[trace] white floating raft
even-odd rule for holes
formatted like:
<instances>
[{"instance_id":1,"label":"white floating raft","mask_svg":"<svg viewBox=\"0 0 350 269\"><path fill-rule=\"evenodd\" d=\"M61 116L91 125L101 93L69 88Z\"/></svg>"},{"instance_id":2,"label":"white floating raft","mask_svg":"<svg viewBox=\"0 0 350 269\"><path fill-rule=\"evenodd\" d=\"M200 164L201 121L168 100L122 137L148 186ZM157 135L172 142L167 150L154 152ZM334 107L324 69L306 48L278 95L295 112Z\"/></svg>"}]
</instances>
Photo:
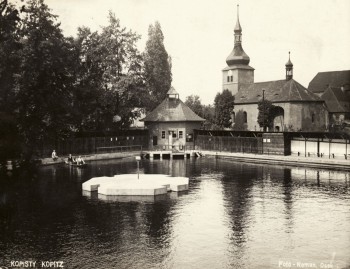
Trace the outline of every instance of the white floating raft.
<instances>
[{"instance_id":1,"label":"white floating raft","mask_svg":"<svg viewBox=\"0 0 350 269\"><path fill-rule=\"evenodd\" d=\"M189 178L183 177L172 177L168 175L160 174L139 174L139 179L137 174L122 174L111 177L95 177L83 183L82 186L83 191L96 191L100 194L108 196L152 196L165 194L169 191L179 192L188 190Z\"/></svg>"}]
</instances>

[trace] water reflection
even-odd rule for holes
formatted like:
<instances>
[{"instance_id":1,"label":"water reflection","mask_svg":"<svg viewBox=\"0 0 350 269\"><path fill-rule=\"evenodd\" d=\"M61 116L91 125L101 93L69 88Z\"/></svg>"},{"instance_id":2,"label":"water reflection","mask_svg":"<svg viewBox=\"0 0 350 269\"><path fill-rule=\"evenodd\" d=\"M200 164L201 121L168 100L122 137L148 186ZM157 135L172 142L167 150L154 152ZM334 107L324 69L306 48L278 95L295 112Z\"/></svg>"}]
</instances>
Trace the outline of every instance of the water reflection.
<instances>
[{"instance_id":1,"label":"water reflection","mask_svg":"<svg viewBox=\"0 0 350 269\"><path fill-rule=\"evenodd\" d=\"M350 264L347 252L350 246L350 209L349 172L251 164L206 158L189 160L167 160L141 161L140 168L143 173L159 173L190 177L189 191L184 194L172 193L157 197L102 197L96 193L82 194L81 184L92 177L136 172L137 166L134 160L116 160L93 162L85 169L76 168L62 165L42 167L38 179L2 184L0 190L0 256L1 266L7 266L10 260L64 260L68 268L189 268L201 268L278 268L278 261L285 260L320 263L332 260L341 268Z\"/></svg>"}]
</instances>

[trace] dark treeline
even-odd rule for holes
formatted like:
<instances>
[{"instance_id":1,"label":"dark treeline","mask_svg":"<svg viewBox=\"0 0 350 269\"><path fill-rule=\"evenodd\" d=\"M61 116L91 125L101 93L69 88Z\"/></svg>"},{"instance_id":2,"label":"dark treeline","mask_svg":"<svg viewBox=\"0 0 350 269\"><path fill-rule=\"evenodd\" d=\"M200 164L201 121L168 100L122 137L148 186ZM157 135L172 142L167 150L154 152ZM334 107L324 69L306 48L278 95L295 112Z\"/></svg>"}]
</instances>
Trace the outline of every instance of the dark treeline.
<instances>
[{"instance_id":1,"label":"dark treeline","mask_svg":"<svg viewBox=\"0 0 350 269\"><path fill-rule=\"evenodd\" d=\"M142 110L149 111L163 98L170 87L172 78L170 57L165 50L163 43L164 39L159 22L150 26L145 52L140 52L136 46L141 36L121 25L120 20L110 11L108 15L109 23L98 31L92 31L87 27L78 27L76 37L64 37L58 18L42 0L29 0L20 7L12 5L6 0L0 0L0 163L13 158L31 158L36 145L48 140L54 141L66 139L82 132L111 131L127 129L135 118L139 116Z\"/></svg>"}]
</instances>

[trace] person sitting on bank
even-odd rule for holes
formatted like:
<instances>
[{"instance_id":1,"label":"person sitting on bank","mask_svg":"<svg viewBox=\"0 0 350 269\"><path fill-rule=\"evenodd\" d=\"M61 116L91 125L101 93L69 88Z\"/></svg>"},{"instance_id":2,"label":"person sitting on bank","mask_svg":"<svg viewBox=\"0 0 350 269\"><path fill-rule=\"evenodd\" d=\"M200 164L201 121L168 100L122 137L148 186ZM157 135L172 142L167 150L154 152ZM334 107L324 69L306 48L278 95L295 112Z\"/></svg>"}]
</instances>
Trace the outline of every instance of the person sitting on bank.
<instances>
[{"instance_id":1,"label":"person sitting on bank","mask_svg":"<svg viewBox=\"0 0 350 269\"><path fill-rule=\"evenodd\" d=\"M73 163L73 158L71 154L69 154L67 162L69 163Z\"/></svg>"},{"instance_id":2,"label":"person sitting on bank","mask_svg":"<svg viewBox=\"0 0 350 269\"><path fill-rule=\"evenodd\" d=\"M77 160L77 164L80 165L86 164L85 163L85 162L81 156L79 156Z\"/></svg>"},{"instance_id":3,"label":"person sitting on bank","mask_svg":"<svg viewBox=\"0 0 350 269\"><path fill-rule=\"evenodd\" d=\"M57 154L55 150L53 150L52 154L52 158L55 162L58 158Z\"/></svg>"}]
</instances>

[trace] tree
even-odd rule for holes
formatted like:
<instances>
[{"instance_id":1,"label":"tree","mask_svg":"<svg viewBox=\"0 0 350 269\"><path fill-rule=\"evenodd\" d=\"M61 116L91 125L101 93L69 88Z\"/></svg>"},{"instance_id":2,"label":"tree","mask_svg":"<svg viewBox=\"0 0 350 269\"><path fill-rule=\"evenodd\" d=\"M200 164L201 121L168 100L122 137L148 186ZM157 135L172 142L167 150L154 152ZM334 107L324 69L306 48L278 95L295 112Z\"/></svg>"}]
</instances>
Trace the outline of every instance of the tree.
<instances>
[{"instance_id":1,"label":"tree","mask_svg":"<svg viewBox=\"0 0 350 269\"><path fill-rule=\"evenodd\" d=\"M7 0L0 1L0 169L4 166L7 160L18 157L20 146L17 129L17 122L14 116L15 105L16 75L19 71L20 65L20 59L18 51L20 50L21 46L18 32L20 24L19 12L13 5L9 4Z\"/></svg>"},{"instance_id":2,"label":"tree","mask_svg":"<svg viewBox=\"0 0 350 269\"><path fill-rule=\"evenodd\" d=\"M15 75L19 72L20 62L19 51L21 47L18 29L19 31L20 21L19 12L13 5L9 4L7 0L0 1L0 110L7 113L12 113L14 108L15 80Z\"/></svg>"},{"instance_id":3,"label":"tree","mask_svg":"<svg viewBox=\"0 0 350 269\"><path fill-rule=\"evenodd\" d=\"M92 33L87 27L79 28L78 37L76 43L80 56L80 66L78 72L78 79L76 96L75 100L81 122L80 130L108 130L129 127L133 119L139 115L139 111L134 107L140 107L148 95L143 84L141 69L142 65L142 58L136 46L136 42L139 40L140 36L120 25L120 22L111 11L108 16L109 20L109 24L102 28L101 33L95 32Z\"/></svg>"},{"instance_id":4,"label":"tree","mask_svg":"<svg viewBox=\"0 0 350 269\"><path fill-rule=\"evenodd\" d=\"M218 93L215 98L214 102L215 112L215 123L221 128L230 128L232 124L232 121L231 116L234 106L234 97L230 91L225 89L222 93Z\"/></svg>"},{"instance_id":5,"label":"tree","mask_svg":"<svg viewBox=\"0 0 350 269\"><path fill-rule=\"evenodd\" d=\"M258 116L257 123L258 121L259 126L263 128L263 131L266 131L267 128L271 128L272 124L273 126L273 122L276 112L276 108L272 103L271 101L265 99L258 102Z\"/></svg>"},{"instance_id":6,"label":"tree","mask_svg":"<svg viewBox=\"0 0 350 269\"><path fill-rule=\"evenodd\" d=\"M238 131L243 131L247 130L246 116L243 110L239 110L235 115L235 122L233 128L233 130Z\"/></svg>"},{"instance_id":7,"label":"tree","mask_svg":"<svg viewBox=\"0 0 350 269\"><path fill-rule=\"evenodd\" d=\"M20 32L22 47L20 51L21 65L21 69L16 82L18 87L16 96L18 113L19 129L27 145L33 145L38 141L49 138L54 139L64 137L71 131L71 110L72 106L71 91L75 78L73 73L74 67L74 49L63 35L60 28L60 24L56 22L57 16L50 13L50 9L44 4L43 0L29 0L24 10L24 16Z\"/></svg>"},{"instance_id":8,"label":"tree","mask_svg":"<svg viewBox=\"0 0 350 269\"><path fill-rule=\"evenodd\" d=\"M189 95L191 96L187 96L186 99L185 104L194 112L198 115L202 117L203 115L203 105L201 103L200 97L197 95Z\"/></svg>"},{"instance_id":9,"label":"tree","mask_svg":"<svg viewBox=\"0 0 350 269\"><path fill-rule=\"evenodd\" d=\"M165 49L164 44L164 37L159 22L155 22L154 26L150 24L148 31L148 37L144 54L144 77L147 88L150 94L149 104L146 105L147 110L151 110L157 105L165 98L167 93L171 86L172 79L171 68L171 59Z\"/></svg>"},{"instance_id":10,"label":"tree","mask_svg":"<svg viewBox=\"0 0 350 269\"><path fill-rule=\"evenodd\" d=\"M211 105L203 105L203 108L202 117L207 120L206 121L202 123L203 130L204 129L218 129L218 127L215 123L215 108Z\"/></svg>"},{"instance_id":11,"label":"tree","mask_svg":"<svg viewBox=\"0 0 350 269\"><path fill-rule=\"evenodd\" d=\"M94 131L103 129L103 126L101 118L101 101L105 96L105 90L103 78L104 68L102 68L103 64L103 59L100 50L100 40L98 32L91 32L89 28L85 27L80 27L75 42L75 46L79 56L79 60L76 66L76 88L74 92L73 103L74 101L74 115L75 123L79 131Z\"/></svg>"},{"instance_id":12,"label":"tree","mask_svg":"<svg viewBox=\"0 0 350 269\"><path fill-rule=\"evenodd\" d=\"M140 113L134 107L140 107L145 91L141 75L142 57L137 48L136 43L141 37L130 30L127 31L125 27L121 27L119 19L116 18L114 14L109 12L109 25L102 28L102 32L100 36L100 40L101 48L106 51L101 51L103 58L103 65L104 69L103 78L103 82L106 90L114 92L112 94L116 96L114 104L109 103L107 111L102 105L102 110L107 117L105 123L106 128L128 128L132 122ZM113 116L120 116L121 121L113 121ZM108 117L113 112L112 118ZM111 99L106 100L110 101Z\"/></svg>"}]
</instances>

